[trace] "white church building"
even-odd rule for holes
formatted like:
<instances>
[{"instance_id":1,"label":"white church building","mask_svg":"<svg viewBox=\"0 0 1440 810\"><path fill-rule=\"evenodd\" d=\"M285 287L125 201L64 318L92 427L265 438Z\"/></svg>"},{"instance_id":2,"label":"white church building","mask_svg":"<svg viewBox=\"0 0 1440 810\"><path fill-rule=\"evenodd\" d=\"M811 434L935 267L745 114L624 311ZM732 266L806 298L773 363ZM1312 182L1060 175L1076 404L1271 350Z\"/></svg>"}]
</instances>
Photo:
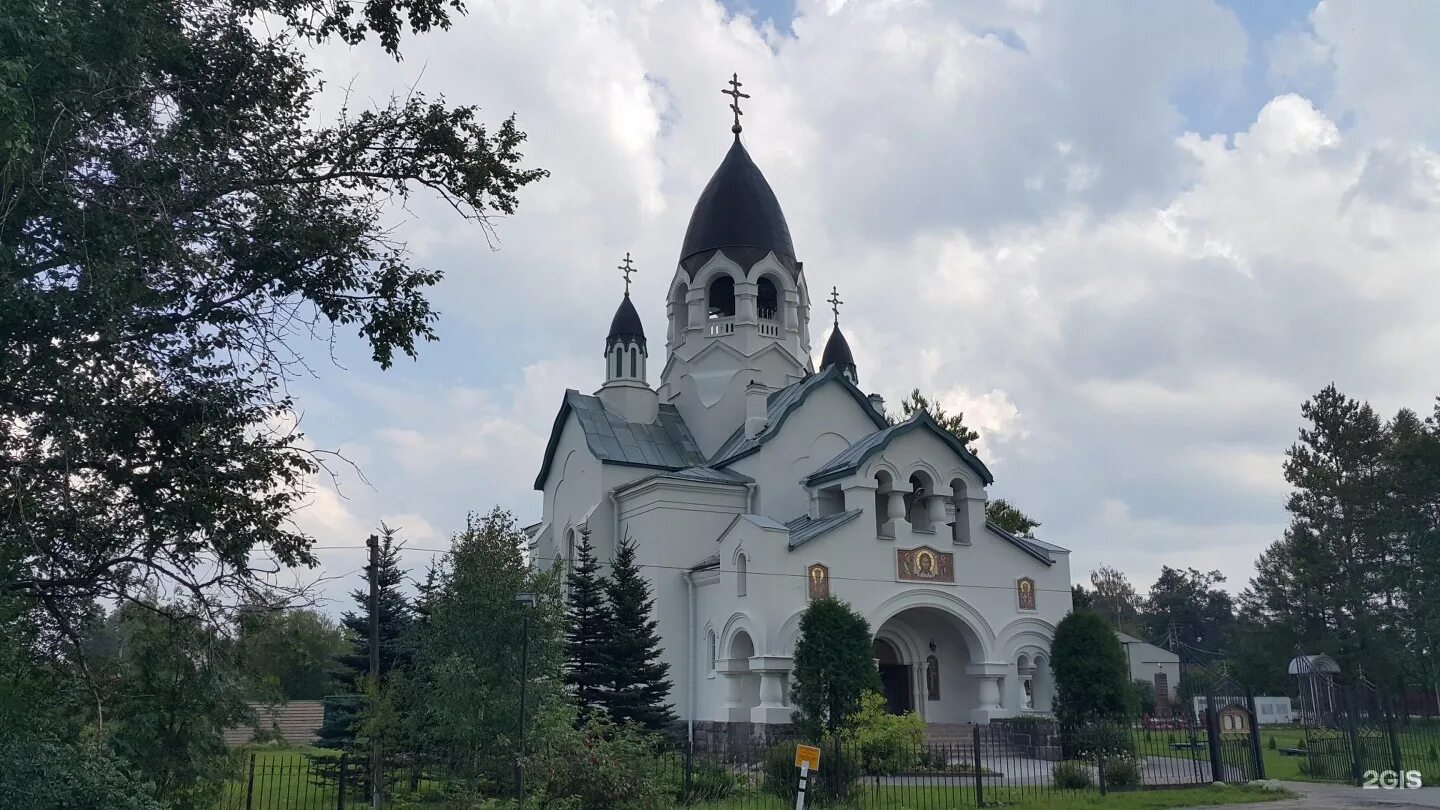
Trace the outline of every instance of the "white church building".
<instances>
[{"instance_id":1,"label":"white church building","mask_svg":"<svg viewBox=\"0 0 1440 810\"><path fill-rule=\"evenodd\" d=\"M603 383L594 394L566 390L534 486L543 493L543 519L533 530L539 558L573 560L579 532L587 530L600 560L610 560L619 538L631 537L655 593L655 612L673 685L672 702L692 733L763 734L765 726L791 722L790 675L800 616L811 599L832 594L868 619L887 702L893 711L915 710L927 723L977 722L1049 710L1053 690L1048 658L1055 625L1071 608L1068 550L1035 539L1013 536L985 520L990 470L924 412L896 425L887 424L880 395L861 391L861 377L836 317L817 368L812 358L810 286L777 198L741 143L738 114L734 141L694 207L665 305L668 320L663 367L652 385L649 344L627 287L604 341Z\"/></svg>"}]
</instances>

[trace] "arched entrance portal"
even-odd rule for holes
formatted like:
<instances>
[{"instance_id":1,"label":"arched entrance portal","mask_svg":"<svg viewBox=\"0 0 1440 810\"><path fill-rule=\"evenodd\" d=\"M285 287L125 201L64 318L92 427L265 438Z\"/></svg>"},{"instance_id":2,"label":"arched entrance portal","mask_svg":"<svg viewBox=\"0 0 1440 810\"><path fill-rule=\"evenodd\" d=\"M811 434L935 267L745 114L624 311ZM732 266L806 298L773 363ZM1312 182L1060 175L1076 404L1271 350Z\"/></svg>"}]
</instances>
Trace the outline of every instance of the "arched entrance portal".
<instances>
[{"instance_id":1,"label":"arched entrance portal","mask_svg":"<svg viewBox=\"0 0 1440 810\"><path fill-rule=\"evenodd\" d=\"M975 632L958 616L937 607L912 607L901 611L883 622L876 633L875 653L888 706L894 714L913 709L928 723L970 722L979 704L978 679L967 673L970 666L983 660L976 652L983 649Z\"/></svg>"},{"instance_id":2,"label":"arched entrance portal","mask_svg":"<svg viewBox=\"0 0 1440 810\"><path fill-rule=\"evenodd\" d=\"M874 642L874 656L876 660L882 686L882 693L885 697L888 711L893 714L901 714L914 709L914 697L912 693L910 666L905 663L892 643L882 638L876 638Z\"/></svg>"}]
</instances>

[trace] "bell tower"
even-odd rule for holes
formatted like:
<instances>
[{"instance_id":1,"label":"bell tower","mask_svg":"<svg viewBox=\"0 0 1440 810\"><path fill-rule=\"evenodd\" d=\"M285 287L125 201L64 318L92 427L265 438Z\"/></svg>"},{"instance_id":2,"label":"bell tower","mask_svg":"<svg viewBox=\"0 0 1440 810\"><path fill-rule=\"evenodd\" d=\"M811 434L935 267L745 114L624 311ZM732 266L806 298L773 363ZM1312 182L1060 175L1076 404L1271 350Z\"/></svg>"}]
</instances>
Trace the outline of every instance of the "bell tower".
<instances>
[{"instance_id":1,"label":"bell tower","mask_svg":"<svg viewBox=\"0 0 1440 810\"><path fill-rule=\"evenodd\" d=\"M723 92L732 97L734 142L702 192L690 218L667 302L667 361L660 380L659 401L677 406L704 454L713 454L745 420L746 389L757 395L753 383L772 393L813 373L809 335L810 301L802 263L796 259L787 223L776 196L740 140L741 84L735 76Z\"/></svg>"}]
</instances>

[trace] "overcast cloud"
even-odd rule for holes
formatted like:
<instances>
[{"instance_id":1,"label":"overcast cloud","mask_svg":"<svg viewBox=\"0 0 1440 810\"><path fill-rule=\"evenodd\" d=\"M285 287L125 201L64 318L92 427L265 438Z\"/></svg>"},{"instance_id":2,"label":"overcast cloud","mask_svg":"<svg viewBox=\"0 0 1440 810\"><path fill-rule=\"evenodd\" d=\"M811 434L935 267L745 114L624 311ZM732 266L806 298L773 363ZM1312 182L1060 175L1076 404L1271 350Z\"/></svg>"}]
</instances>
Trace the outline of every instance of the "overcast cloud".
<instances>
[{"instance_id":1,"label":"overcast cloud","mask_svg":"<svg viewBox=\"0 0 1440 810\"><path fill-rule=\"evenodd\" d=\"M663 351L664 296L691 207L731 138L722 81L738 71L747 91L744 140L784 206L812 291L838 285L863 384L895 403L913 385L934 393L979 429L993 489L1043 521L1043 538L1070 548L1075 579L1108 562L1146 588L1163 564L1221 569L1237 590L1286 523L1281 461L1298 428L1300 402L1331 381L1389 414L1402 405L1428 411L1439 389L1440 97L1440 4L1359 2L1228 7L1212 2L1125 3L808 0L777 2L473 0L450 32L412 38L399 65L368 47L317 52L333 106L348 85L353 106L417 88L481 108L492 122L513 111L530 136L526 159L553 175L523 194L520 214L498 223L499 249L433 201L417 200L396 219L420 262L448 273L435 295L444 320L418 361L381 373L346 335L332 364L297 385L304 427L315 446L340 449L364 471L322 480L300 522L325 546L355 546L321 553L334 596L353 586L365 536L380 519L399 526L414 547L440 548L468 511L503 505L529 524L541 506L531 487L564 388L598 388L604 331L622 290L614 265L629 250L640 270L634 295L656 352Z\"/></svg>"}]
</instances>

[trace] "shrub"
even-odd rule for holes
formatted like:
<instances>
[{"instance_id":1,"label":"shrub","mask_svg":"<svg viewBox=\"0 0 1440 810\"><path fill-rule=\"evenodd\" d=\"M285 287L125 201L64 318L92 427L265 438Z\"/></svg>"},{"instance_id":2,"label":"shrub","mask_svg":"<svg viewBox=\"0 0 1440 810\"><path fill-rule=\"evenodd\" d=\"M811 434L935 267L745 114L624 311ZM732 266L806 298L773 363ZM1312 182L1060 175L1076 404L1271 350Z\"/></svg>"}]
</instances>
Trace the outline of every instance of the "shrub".
<instances>
[{"instance_id":1,"label":"shrub","mask_svg":"<svg viewBox=\"0 0 1440 810\"><path fill-rule=\"evenodd\" d=\"M1304 738L1300 738L1297 742L1295 748L1303 750L1307 748L1306 740Z\"/></svg>"},{"instance_id":2,"label":"shrub","mask_svg":"<svg viewBox=\"0 0 1440 810\"><path fill-rule=\"evenodd\" d=\"M1052 773L1053 784L1057 789L1068 790L1077 790L1086 789L1094 786L1094 780L1088 765L1082 761L1072 760L1066 760L1056 764Z\"/></svg>"},{"instance_id":3,"label":"shrub","mask_svg":"<svg viewBox=\"0 0 1440 810\"><path fill-rule=\"evenodd\" d=\"M924 722L912 711L898 716L887 713L885 697L873 691L864 694L861 700L861 710L847 720L847 730L842 736L848 748L858 748L863 769L866 774L891 774L915 769L917 765L924 736Z\"/></svg>"},{"instance_id":4,"label":"shrub","mask_svg":"<svg viewBox=\"0 0 1440 810\"><path fill-rule=\"evenodd\" d=\"M829 738L821 747L821 767L818 773L811 774L807 788L807 804L817 806L831 806L844 804L851 800L859 785L861 773L860 763L852 747L836 742L835 738ZM795 743L783 742L771 746L765 753L763 768L763 790L787 801L793 800L798 782L798 771L794 765Z\"/></svg>"},{"instance_id":5,"label":"shrub","mask_svg":"<svg viewBox=\"0 0 1440 810\"><path fill-rule=\"evenodd\" d=\"M665 770L656 754L657 738L631 725L618 726L592 716L578 729L561 728L554 731L547 745L527 758L527 787L540 806L561 805L572 810L642 810L666 804L670 797L663 778Z\"/></svg>"},{"instance_id":6,"label":"shrub","mask_svg":"<svg viewBox=\"0 0 1440 810\"><path fill-rule=\"evenodd\" d=\"M1278 748L1276 738L1270 737L1267 745L1270 750L1277 750Z\"/></svg>"},{"instance_id":7,"label":"shrub","mask_svg":"<svg viewBox=\"0 0 1440 810\"><path fill-rule=\"evenodd\" d=\"M802 614L794 653L792 702L797 708L797 724L804 732L817 736L838 730L846 719L860 710L862 697L866 691L879 688L879 679L874 660L873 637L865 618L847 604L832 597L814 600Z\"/></svg>"},{"instance_id":8,"label":"shrub","mask_svg":"<svg viewBox=\"0 0 1440 810\"><path fill-rule=\"evenodd\" d=\"M1436 745L1432 743L1429 747L1428 752L1428 759L1432 762L1440 761L1440 752L1437 752Z\"/></svg>"},{"instance_id":9,"label":"shrub","mask_svg":"<svg viewBox=\"0 0 1440 810\"><path fill-rule=\"evenodd\" d=\"M728 799L740 791L740 778L723 764L710 760L699 760L692 764L690 792L689 796L677 795L677 801L681 803L700 801L717 801Z\"/></svg>"},{"instance_id":10,"label":"shrub","mask_svg":"<svg viewBox=\"0 0 1440 810\"><path fill-rule=\"evenodd\" d=\"M1117 756L1105 758L1105 780L1107 787L1121 789L1137 788L1143 783L1142 770L1137 759L1127 756Z\"/></svg>"}]
</instances>

